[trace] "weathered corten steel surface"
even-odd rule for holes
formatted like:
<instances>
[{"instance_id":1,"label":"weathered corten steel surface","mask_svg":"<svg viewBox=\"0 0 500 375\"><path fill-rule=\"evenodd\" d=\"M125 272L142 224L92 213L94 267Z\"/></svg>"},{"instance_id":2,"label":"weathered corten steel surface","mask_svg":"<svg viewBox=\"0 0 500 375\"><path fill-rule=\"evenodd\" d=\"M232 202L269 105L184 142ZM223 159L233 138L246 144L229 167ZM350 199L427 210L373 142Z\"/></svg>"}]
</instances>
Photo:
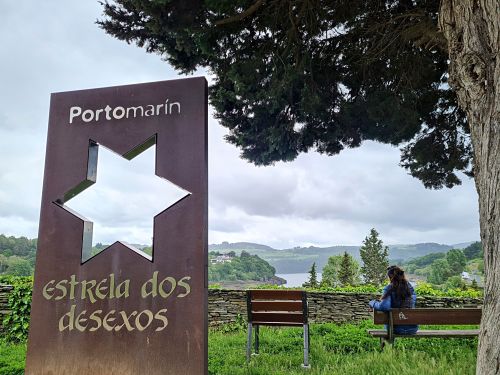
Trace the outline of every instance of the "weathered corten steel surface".
<instances>
[{"instance_id":1,"label":"weathered corten steel surface","mask_svg":"<svg viewBox=\"0 0 500 375\"><path fill-rule=\"evenodd\" d=\"M51 101L38 245L26 371L30 375L76 375L183 374L198 375L207 373L207 83L203 77L52 94ZM119 241L82 264L82 246L88 226L83 219L65 209L63 205L74 193L92 184L95 144L102 145L128 158L136 154L138 146L151 144L156 139L156 174L192 193L154 217L153 258L151 262Z\"/></svg>"}]
</instances>

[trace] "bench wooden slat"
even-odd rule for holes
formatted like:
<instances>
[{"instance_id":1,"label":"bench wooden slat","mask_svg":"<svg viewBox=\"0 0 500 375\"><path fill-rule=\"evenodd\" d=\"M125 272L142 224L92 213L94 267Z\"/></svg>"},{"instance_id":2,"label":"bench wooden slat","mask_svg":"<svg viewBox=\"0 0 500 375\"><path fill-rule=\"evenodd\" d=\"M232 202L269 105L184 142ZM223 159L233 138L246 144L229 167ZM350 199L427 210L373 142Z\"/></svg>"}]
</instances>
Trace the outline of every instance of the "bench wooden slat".
<instances>
[{"instance_id":1,"label":"bench wooden slat","mask_svg":"<svg viewBox=\"0 0 500 375\"><path fill-rule=\"evenodd\" d=\"M271 322L300 323L304 323L304 315L301 311L300 313L294 312L259 312L253 313L252 311L252 323L261 322Z\"/></svg>"},{"instance_id":2,"label":"bench wooden slat","mask_svg":"<svg viewBox=\"0 0 500 375\"><path fill-rule=\"evenodd\" d=\"M302 301L303 297L303 291L287 290L252 290L248 292L250 292L252 301L257 300L291 300Z\"/></svg>"},{"instance_id":3,"label":"bench wooden slat","mask_svg":"<svg viewBox=\"0 0 500 375\"><path fill-rule=\"evenodd\" d=\"M302 327L303 325L303 323L285 322L279 322L259 321L255 321L251 324L256 325L275 326L279 326L298 327Z\"/></svg>"},{"instance_id":4,"label":"bench wooden slat","mask_svg":"<svg viewBox=\"0 0 500 375\"><path fill-rule=\"evenodd\" d=\"M453 325L459 325L480 324L482 310L478 308L450 309L414 308L416 309L393 309L391 312L394 325L419 324ZM386 312L374 311L374 324L389 324L388 319L388 315Z\"/></svg>"},{"instance_id":5,"label":"bench wooden slat","mask_svg":"<svg viewBox=\"0 0 500 375\"><path fill-rule=\"evenodd\" d=\"M289 301L281 300L279 301L252 301L252 313L256 312L275 311L275 312L279 311L288 312L286 311L295 312L303 312L303 306L302 301Z\"/></svg>"},{"instance_id":6,"label":"bench wooden slat","mask_svg":"<svg viewBox=\"0 0 500 375\"><path fill-rule=\"evenodd\" d=\"M417 333L413 335L402 335L394 334L394 337L405 337L409 338L413 337L417 338L432 337L439 337L443 338L452 337L458 338L463 337L474 337L479 335L479 329L475 329L473 330L423 330L417 331ZM374 337L388 337L388 332L385 330L369 330L368 333Z\"/></svg>"}]
</instances>

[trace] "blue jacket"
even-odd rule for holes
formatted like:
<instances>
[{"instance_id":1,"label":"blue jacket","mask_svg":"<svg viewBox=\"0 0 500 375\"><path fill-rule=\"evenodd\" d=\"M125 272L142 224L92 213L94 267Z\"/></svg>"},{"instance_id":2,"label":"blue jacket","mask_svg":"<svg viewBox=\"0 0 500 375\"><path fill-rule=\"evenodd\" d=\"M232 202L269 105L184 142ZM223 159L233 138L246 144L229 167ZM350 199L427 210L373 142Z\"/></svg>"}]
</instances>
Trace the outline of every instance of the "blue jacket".
<instances>
[{"instance_id":1,"label":"blue jacket","mask_svg":"<svg viewBox=\"0 0 500 375\"><path fill-rule=\"evenodd\" d=\"M402 300L397 298L396 292L394 291L387 293L391 285L387 285L384 289L382 294L383 296L388 295L380 301L376 300L372 300L368 303L374 310L381 311L389 311L393 308L415 308L416 302L416 294L414 288L410 285L409 285L411 293L411 300L407 302L409 302L409 306L402 306ZM394 327L394 332L400 334L414 334L418 329L418 325L398 325Z\"/></svg>"}]
</instances>

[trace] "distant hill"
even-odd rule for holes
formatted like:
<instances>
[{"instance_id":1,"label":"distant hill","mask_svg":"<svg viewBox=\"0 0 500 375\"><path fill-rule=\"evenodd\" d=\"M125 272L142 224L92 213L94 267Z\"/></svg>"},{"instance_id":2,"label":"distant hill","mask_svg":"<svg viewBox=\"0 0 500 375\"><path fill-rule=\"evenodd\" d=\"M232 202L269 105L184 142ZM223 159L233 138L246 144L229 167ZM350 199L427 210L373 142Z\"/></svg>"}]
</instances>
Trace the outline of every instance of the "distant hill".
<instances>
[{"instance_id":1,"label":"distant hill","mask_svg":"<svg viewBox=\"0 0 500 375\"><path fill-rule=\"evenodd\" d=\"M464 249L472 244L476 242L477 241L470 241L472 242L459 243L450 245L455 249Z\"/></svg>"},{"instance_id":2,"label":"distant hill","mask_svg":"<svg viewBox=\"0 0 500 375\"><path fill-rule=\"evenodd\" d=\"M239 251L248 249L269 250L276 250L269 246L254 243L244 242L239 242L233 243L223 242L220 244L213 244L209 245L209 251L217 251L221 250L234 251L239 250Z\"/></svg>"},{"instance_id":3,"label":"distant hill","mask_svg":"<svg viewBox=\"0 0 500 375\"><path fill-rule=\"evenodd\" d=\"M321 270L327 262L328 258L333 255L338 255L346 252L359 260L359 246L303 247L296 247L288 249L279 250L266 245L246 242L231 243L223 242L223 243L209 245L209 251L218 251L222 253L226 252L233 251L237 254L244 250L251 254L255 254L267 261L275 268L277 273L299 273L308 272L313 262L315 262L318 270ZM404 244L389 245L389 258L393 261L406 261L410 259L423 256L432 253L443 253L453 248L463 248L471 243L451 245L432 243Z\"/></svg>"},{"instance_id":4,"label":"distant hill","mask_svg":"<svg viewBox=\"0 0 500 375\"><path fill-rule=\"evenodd\" d=\"M209 245L209 250L224 253L233 251L239 255L244 250L253 255L257 255L268 262L275 268L277 273L299 273L308 272L312 264L316 262L318 271L321 271L330 256L341 254L345 251L359 260L359 246L303 247L297 247L286 249L276 249L266 245L247 242L238 242L234 243L224 242L223 243ZM0 274L14 272L19 274L32 273L35 259L37 240L23 237L9 237L0 234ZM474 242L467 242L450 245L433 243L403 244L389 245L389 257L392 263L399 263L432 253L443 253L453 248L463 249ZM138 244L134 246L147 251L150 247ZM103 247L108 245L97 244Z\"/></svg>"}]
</instances>

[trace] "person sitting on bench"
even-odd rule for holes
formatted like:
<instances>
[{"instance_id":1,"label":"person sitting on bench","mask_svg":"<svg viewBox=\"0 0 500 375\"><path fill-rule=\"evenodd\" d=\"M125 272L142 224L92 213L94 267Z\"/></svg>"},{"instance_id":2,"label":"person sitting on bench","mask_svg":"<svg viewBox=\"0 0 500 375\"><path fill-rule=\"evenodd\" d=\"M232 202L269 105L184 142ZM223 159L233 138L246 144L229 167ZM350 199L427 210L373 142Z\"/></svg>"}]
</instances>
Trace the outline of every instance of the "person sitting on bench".
<instances>
[{"instance_id":1,"label":"person sitting on bench","mask_svg":"<svg viewBox=\"0 0 500 375\"><path fill-rule=\"evenodd\" d=\"M416 294L414 289L411 284L407 281L403 270L396 266L390 266L387 270L387 275L389 279L390 283L384 288L382 296L380 300L372 300L368 303L374 310L381 311L389 311L394 308L415 308L416 300ZM398 334L411 335L416 333L418 329L418 325L396 325L394 328L394 333Z\"/></svg>"}]
</instances>

